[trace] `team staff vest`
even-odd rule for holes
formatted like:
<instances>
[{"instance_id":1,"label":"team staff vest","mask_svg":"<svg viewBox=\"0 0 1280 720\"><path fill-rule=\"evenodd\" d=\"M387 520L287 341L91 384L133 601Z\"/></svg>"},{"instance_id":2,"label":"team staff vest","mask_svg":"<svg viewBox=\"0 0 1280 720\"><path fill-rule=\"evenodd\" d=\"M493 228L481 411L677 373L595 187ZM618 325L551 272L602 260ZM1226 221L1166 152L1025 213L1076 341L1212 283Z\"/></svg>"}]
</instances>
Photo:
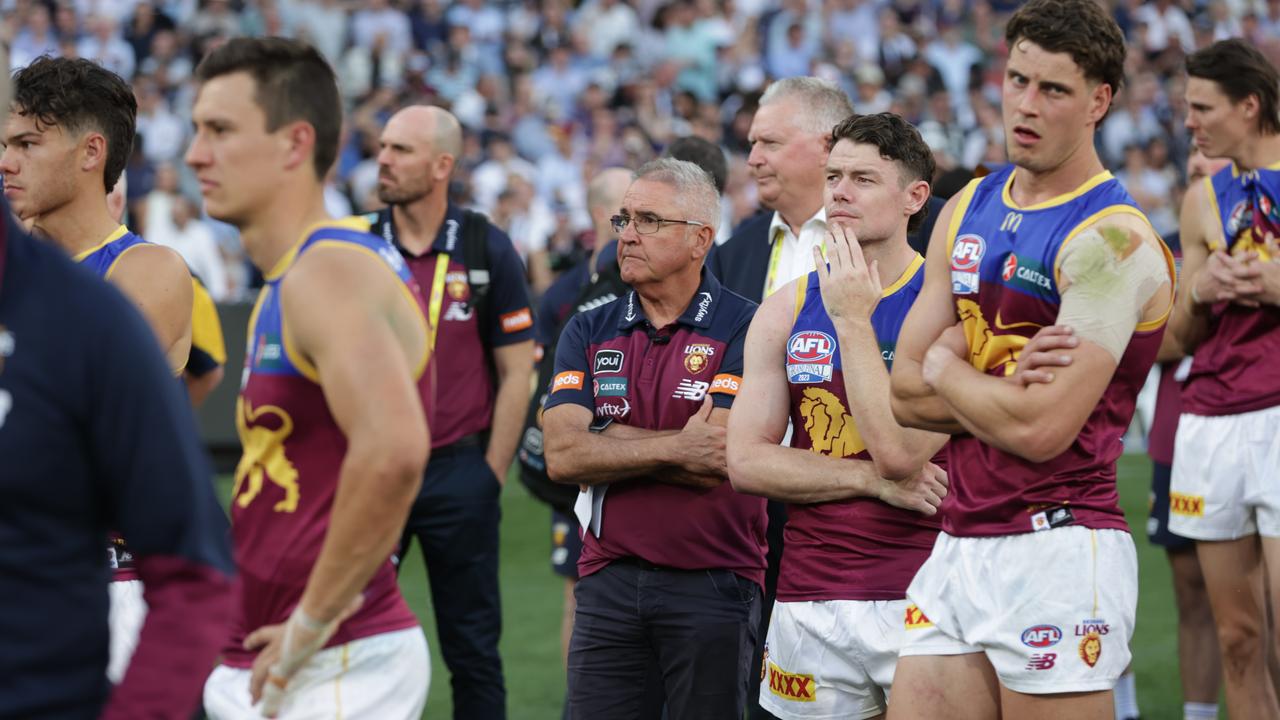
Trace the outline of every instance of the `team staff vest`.
<instances>
[{"instance_id":1,"label":"team staff vest","mask_svg":"<svg viewBox=\"0 0 1280 720\"><path fill-rule=\"evenodd\" d=\"M245 635L262 626L284 622L299 601L326 534L347 441L330 412L314 366L294 346L281 311L280 284L297 258L315 247L337 247L378 257L422 311L425 326L425 303L399 252L382 239L366 232L368 223L355 218L314 227L267 275L249 323L244 375L237 405L237 428L244 452L236 469L230 509L235 557L240 576L235 618L223 661L234 667L250 667L256 654L241 647ZM364 603L354 616L344 622L326 646L334 646L364 637L415 626L418 622L399 593L390 557L379 568L364 591ZM429 354L426 350L415 369L418 391L426 411L433 398Z\"/></svg>"},{"instance_id":2,"label":"team staff vest","mask_svg":"<svg viewBox=\"0 0 1280 720\"><path fill-rule=\"evenodd\" d=\"M972 182L963 190L947 234L953 300L968 341L971 365L989 376L1013 375L1020 350L1040 328L1055 323L1060 307L1058 260L1061 249L1088 225L1107 216L1128 213L1147 220L1128 193L1107 171L1096 175L1072 192L1033 206L1017 207L1010 195L1014 165ZM1154 361L1167 317L1138 325L1102 397L1069 449L1047 462L1034 463L988 445L969 435L955 437L948 445L950 491L942 530L957 536L1007 535L1072 524L1093 528L1128 529L1117 501L1114 463L1123 450L1122 439L1134 412L1136 397ZM1172 256L1162 244L1171 282L1174 276Z\"/></svg>"},{"instance_id":3,"label":"team staff vest","mask_svg":"<svg viewBox=\"0 0 1280 720\"><path fill-rule=\"evenodd\" d=\"M1280 322L1280 308L1271 305L1253 308L1229 302L1213 304L1209 324L1211 333L1196 349L1191 369L1183 391L1183 410L1193 414L1211 416L1244 413L1280 405ZM1234 164L1205 179L1211 203L1222 229L1225 243L1214 241L1210 250L1224 249L1233 256L1255 250L1263 261L1280 262L1280 256L1273 255L1264 243L1268 232L1280 238L1280 169L1278 165L1241 174Z\"/></svg>"},{"instance_id":4,"label":"team staff vest","mask_svg":"<svg viewBox=\"0 0 1280 720\"><path fill-rule=\"evenodd\" d=\"M788 505L784 547L777 592L779 601L861 600L901 600L914 574L930 553L939 528L938 520L894 507L874 498L855 498L833 502ZM793 430L791 446L829 456L861 460L872 460L848 410L838 336L824 307L817 275L813 272L797 281L797 313L787 343L787 372ZM891 369L900 328L924 281L924 258L918 255L897 281L885 289L871 319L885 366Z\"/></svg>"},{"instance_id":5,"label":"team staff vest","mask_svg":"<svg viewBox=\"0 0 1280 720\"><path fill-rule=\"evenodd\" d=\"M116 263L125 252L136 246L146 244L145 240L121 225L100 244L73 257L78 262L105 280L109 277ZM123 538L117 533L112 532L108 540L107 559L113 573L112 581L125 581L138 579L132 556Z\"/></svg>"}]
</instances>

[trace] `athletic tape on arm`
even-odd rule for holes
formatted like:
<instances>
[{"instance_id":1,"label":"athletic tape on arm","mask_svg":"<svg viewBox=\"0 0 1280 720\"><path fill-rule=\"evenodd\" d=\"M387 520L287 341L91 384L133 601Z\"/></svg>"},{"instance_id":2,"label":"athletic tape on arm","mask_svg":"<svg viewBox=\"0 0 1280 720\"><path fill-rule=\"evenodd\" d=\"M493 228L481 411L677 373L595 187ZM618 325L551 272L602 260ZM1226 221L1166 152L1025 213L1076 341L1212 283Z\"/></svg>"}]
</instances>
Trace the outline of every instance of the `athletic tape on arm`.
<instances>
[{"instance_id":1,"label":"athletic tape on arm","mask_svg":"<svg viewBox=\"0 0 1280 720\"><path fill-rule=\"evenodd\" d=\"M1165 282L1169 281L1166 264L1158 251L1137 232L1115 226L1085 230L1064 247L1059 262L1060 272L1067 286L1063 293L1057 324L1072 326L1077 337L1094 342L1106 349L1118 363L1135 329L1141 320L1143 307Z\"/></svg>"}]
</instances>

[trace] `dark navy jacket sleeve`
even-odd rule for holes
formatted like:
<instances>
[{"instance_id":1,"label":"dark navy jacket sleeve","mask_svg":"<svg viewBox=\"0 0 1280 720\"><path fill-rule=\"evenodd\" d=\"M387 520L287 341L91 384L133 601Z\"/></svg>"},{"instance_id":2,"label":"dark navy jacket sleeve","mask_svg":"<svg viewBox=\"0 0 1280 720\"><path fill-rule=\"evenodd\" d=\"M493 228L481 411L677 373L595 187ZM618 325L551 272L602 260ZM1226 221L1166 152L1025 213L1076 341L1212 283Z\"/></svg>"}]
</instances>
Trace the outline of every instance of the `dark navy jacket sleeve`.
<instances>
[{"instance_id":1,"label":"dark navy jacket sleeve","mask_svg":"<svg viewBox=\"0 0 1280 720\"><path fill-rule=\"evenodd\" d=\"M491 225L489 232L490 278L489 292L495 327L489 329L491 346L498 347L534 339L533 321L530 297L526 283L524 266L509 237L499 229Z\"/></svg>"},{"instance_id":2,"label":"dark navy jacket sleeve","mask_svg":"<svg viewBox=\"0 0 1280 720\"><path fill-rule=\"evenodd\" d=\"M231 609L231 578L233 570L226 518L213 494L211 470L199 442L192 411L168 369L156 341L136 311L113 289L88 318L94 334L90 377L89 450L106 502L106 523L126 538L143 582L149 611L127 674L110 701L103 718L188 716L198 702L205 677L227 635Z\"/></svg>"},{"instance_id":3,"label":"dark navy jacket sleeve","mask_svg":"<svg viewBox=\"0 0 1280 720\"><path fill-rule=\"evenodd\" d=\"M593 314L589 312L576 314L564 329L557 346L555 366L550 388L544 408L548 410L558 405L570 403L579 405L595 413L595 403L592 388L593 379L588 357L590 326L586 319Z\"/></svg>"}]
</instances>

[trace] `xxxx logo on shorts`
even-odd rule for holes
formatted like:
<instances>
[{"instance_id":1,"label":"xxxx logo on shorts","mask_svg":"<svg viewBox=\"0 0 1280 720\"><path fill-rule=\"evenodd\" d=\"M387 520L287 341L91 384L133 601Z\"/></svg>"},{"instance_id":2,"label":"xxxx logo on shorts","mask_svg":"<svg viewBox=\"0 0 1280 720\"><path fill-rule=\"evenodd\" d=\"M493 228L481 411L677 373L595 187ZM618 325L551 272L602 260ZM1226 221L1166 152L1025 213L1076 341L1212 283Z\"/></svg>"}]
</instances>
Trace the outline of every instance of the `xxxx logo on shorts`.
<instances>
[{"instance_id":1,"label":"xxxx logo on shorts","mask_svg":"<svg viewBox=\"0 0 1280 720\"><path fill-rule=\"evenodd\" d=\"M769 683L770 691L777 696L790 700L802 702L814 702L816 698L816 689L812 675L788 673L779 668L776 664L768 663Z\"/></svg>"},{"instance_id":2,"label":"xxxx logo on shorts","mask_svg":"<svg viewBox=\"0 0 1280 720\"><path fill-rule=\"evenodd\" d=\"M933 624L915 604L910 604L906 607L904 621L904 626L906 630L912 630L933 627Z\"/></svg>"},{"instance_id":3,"label":"xxxx logo on shorts","mask_svg":"<svg viewBox=\"0 0 1280 720\"><path fill-rule=\"evenodd\" d=\"M1174 514L1192 517L1204 517L1204 496L1192 495L1176 492L1170 492L1169 502L1170 504L1170 512Z\"/></svg>"}]
</instances>

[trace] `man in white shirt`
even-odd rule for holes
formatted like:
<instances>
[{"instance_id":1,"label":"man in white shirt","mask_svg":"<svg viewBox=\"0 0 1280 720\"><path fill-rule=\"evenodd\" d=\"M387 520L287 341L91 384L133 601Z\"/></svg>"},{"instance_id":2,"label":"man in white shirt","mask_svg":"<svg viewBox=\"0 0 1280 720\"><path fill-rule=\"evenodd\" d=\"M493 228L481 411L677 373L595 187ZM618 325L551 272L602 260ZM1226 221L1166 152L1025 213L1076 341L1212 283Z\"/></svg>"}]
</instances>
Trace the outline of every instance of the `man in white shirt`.
<instances>
[{"instance_id":1,"label":"man in white shirt","mask_svg":"<svg viewBox=\"0 0 1280 720\"><path fill-rule=\"evenodd\" d=\"M741 224L726 243L715 248L705 265L728 289L757 302L793 280L814 270L813 248L823 246L827 227L823 201L828 144L832 129L855 111L848 95L835 84L815 77L793 77L773 82L763 94L748 135L751 146L748 161L761 203L773 213L759 213ZM769 547L762 621L757 636L763 646L775 593L782 550L782 531L786 515L782 503L769 502ZM753 686L748 705L751 718L770 717L757 705L759 686ZM763 647L756 652L752 672L755 678L760 671Z\"/></svg>"}]
</instances>

